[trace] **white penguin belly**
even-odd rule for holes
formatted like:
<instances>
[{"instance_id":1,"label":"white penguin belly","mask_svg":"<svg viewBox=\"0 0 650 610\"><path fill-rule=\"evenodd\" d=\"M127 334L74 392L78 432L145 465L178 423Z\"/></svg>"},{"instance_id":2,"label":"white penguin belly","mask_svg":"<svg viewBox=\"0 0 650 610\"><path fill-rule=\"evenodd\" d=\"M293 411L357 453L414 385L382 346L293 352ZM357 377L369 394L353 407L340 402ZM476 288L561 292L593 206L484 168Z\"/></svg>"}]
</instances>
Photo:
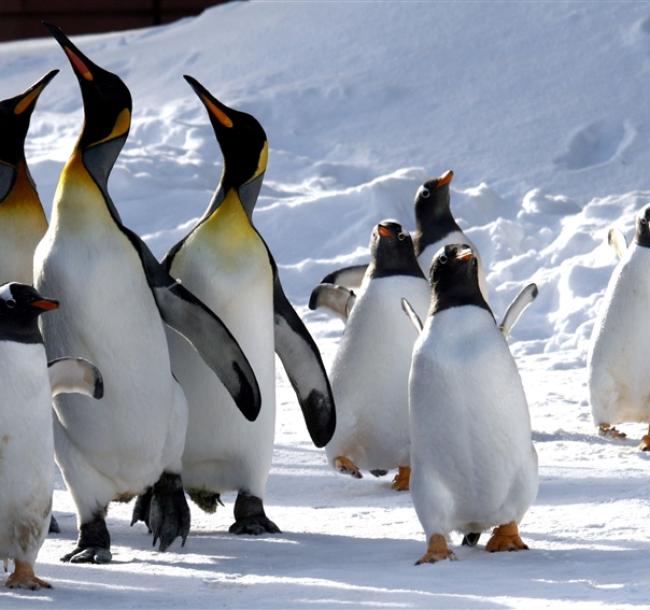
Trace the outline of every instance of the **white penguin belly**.
<instances>
[{"instance_id":1,"label":"white penguin belly","mask_svg":"<svg viewBox=\"0 0 650 610\"><path fill-rule=\"evenodd\" d=\"M189 408L189 420L183 462L183 478L186 488L223 492L242 489L258 497L263 498L272 458L275 421L275 368L272 272L266 250L260 239L256 236L257 243L249 244L245 253L224 259L214 258L200 248L181 250L175 258L171 271L173 276L178 278L219 316L237 340L254 370L261 393L261 410L255 422L246 420L218 378L184 342L170 332L170 346L173 371L185 390Z\"/></svg>"},{"instance_id":2,"label":"white penguin belly","mask_svg":"<svg viewBox=\"0 0 650 610\"><path fill-rule=\"evenodd\" d=\"M420 316L425 316L430 300L429 287L424 279L404 276L394 276L371 280L358 298L347 324L331 371L330 378L337 411L337 424L334 436L325 449L331 465L338 456L345 456L361 469L391 469L409 465L408 397L408 380L412 349L418 333L401 309L400 297L406 297Z\"/></svg>"},{"instance_id":3,"label":"white penguin belly","mask_svg":"<svg viewBox=\"0 0 650 610\"><path fill-rule=\"evenodd\" d=\"M165 333L161 319L145 277L139 257L126 237L115 227L105 223L86 230L88 239L70 235L50 241L48 234L38 247L35 258L35 283L42 293L61 300L60 309L41 318L49 357L73 355L86 357L101 370L104 381L104 397L99 403L80 395L61 395L54 400L59 421L54 423L57 459L71 488L95 486L94 494L102 498L138 493L156 481L162 470L168 467L179 470L188 410L182 392L172 376ZM81 495L93 495L93 491L84 489Z\"/></svg>"},{"instance_id":4,"label":"white penguin belly","mask_svg":"<svg viewBox=\"0 0 650 610\"><path fill-rule=\"evenodd\" d=\"M418 262L426 278L429 278L429 273L432 260L437 251L444 246L450 244L467 244L475 254L478 261L478 267L479 287L484 298L488 301L488 287L484 269L480 255L477 248L469 238L461 231L454 231L438 241L428 246L422 251L418 257Z\"/></svg>"},{"instance_id":5,"label":"white penguin belly","mask_svg":"<svg viewBox=\"0 0 650 610\"><path fill-rule=\"evenodd\" d=\"M411 450L412 466L411 490L415 508L428 536L437 533L481 531L495 525L519 521L535 497L537 490L537 458L532 443L528 407L518 371L505 341L488 311L472 306L464 306L445 310L428 319L422 334L415 346L410 381Z\"/></svg>"},{"instance_id":6,"label":"white penguin belly","mask_svg":"<svg viewBox=\"0 0 650 610\"><path fill-rule=\"evenodd\" d=\"M626 255L612 274L593 329L588 364L589 390L593 417L596 424L606 423L611 425L626 422L650 422L650 359L646 356L650 342L650 332L645 322L650 301L650 249L632 245Z\"/></svg>"},{"instance_id":7,"label":"white penguin belly","mask_svg":"<svg viewBox=\"0 0 650 610\"><path fill-rule=\"evenodd\" d=\"M48 530L53 487L54 469L51 400L45 352L42 344L24 344L0 340L0 483L0 557L12 558L33 563Z\"/></svg>"}]
</instances>

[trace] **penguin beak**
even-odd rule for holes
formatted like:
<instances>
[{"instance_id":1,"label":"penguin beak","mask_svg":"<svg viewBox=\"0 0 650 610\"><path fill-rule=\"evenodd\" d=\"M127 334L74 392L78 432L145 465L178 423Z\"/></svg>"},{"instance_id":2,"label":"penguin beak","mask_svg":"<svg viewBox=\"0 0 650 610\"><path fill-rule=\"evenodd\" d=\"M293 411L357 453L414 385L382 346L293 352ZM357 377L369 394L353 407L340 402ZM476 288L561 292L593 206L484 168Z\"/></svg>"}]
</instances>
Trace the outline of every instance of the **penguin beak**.
<instances>
[{"instance_id":1,"label":"penguin beak","mask_svg":"<svg viewBox=\"0 0 650 610\"><path fill-rule=\"evenodd\" d=\"M21 115L32 110L41 93L48 83L57 75L60 70L56 69L49 72L17 98L17 102L14 108L14 115Z\"/></svg>"},{"instance_id":2,"label":"penguin beak","mask_svg":"<svg viewBox=\"0 0 650 610\"><path fill-rule=\"evenodd\" d=\"M232 128L234 124L229 115L231 109L217 99L202 85L194 78L188 75L183 75L184 79L189 83L192 88L201 100L211 116L214 117L221 126L227 128Z\"/></svg>"},{"instance_id":3,"label":"penguin beak","mask_svg":"<svg viewBox=\"0 0 650 610\"><path fill-rule=\"evenodd\" d=\"M82 53L68 38L60 29L53 25L43 21L43 24L57 41L65 52L73 68L76 75L81 82L86 81L90 81L94 80L93 69L96 65Z\"/></svg>"},{"instance_id":4,"label":"penguin beak","mask_svg":"<svg viewBox=\"0 0 650 610\"><path fill-rule=\"evenodd\" d=\"M46 311L54 310L59 308L59 301L52 299L45 298L41 298L32 302L31 305L33 307L41 310Z\"/></svg>"},{"instance_id":5,"label":"penguin beak","mask_svg":"<svg viewBox=\"0 0 650 610\"><path fill-rule=\"evenodd\" d=\"M393 232L388 228L382 225L378 225L378 233L380 237L387 238L393 237Z\"/></svg>"},{"instance_id":6,"label":"penguin beak","mask_svg":"<svg viewBox=\"0 0 650 610\"><path fill-rule=\"evenodd\" d=\"M457 260L462 261L467 261L472 259L475 258L474 254L471 249L472 248L466 248L457 253L456 258Z\"/></svg>"},{"instance_id":7,"label":"penguin beak","mask_svg":"<svg viewBox=\"0 0 650 610\"><path fill-rule=\"evenodd\" d=\"M446 185L450 184L454 176L454 172L452 170L448 170L441 176L437 179L437 180L436 186L439 188Z\"/></svg>"}]
</instances>

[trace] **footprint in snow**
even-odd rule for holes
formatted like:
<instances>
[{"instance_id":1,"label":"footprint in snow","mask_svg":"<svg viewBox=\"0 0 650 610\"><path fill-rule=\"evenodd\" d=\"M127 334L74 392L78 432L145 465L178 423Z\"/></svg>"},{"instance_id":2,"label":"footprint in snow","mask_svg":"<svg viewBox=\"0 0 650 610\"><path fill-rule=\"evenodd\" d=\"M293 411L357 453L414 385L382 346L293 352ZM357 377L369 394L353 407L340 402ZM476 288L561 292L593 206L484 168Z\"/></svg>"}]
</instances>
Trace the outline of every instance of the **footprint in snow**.
<instances>
[{"instance_id":1,"label":"footprint in snow","mask_svg":"<svg viewBox=\"0 0 650 610\"><path fill-rule=\"evenodd\" d=\"M592 123L577 130L571 137L569 141L567 151L554 159L554 163L559 169L578 170L605 164L617 158L627 148L634 138L635 130L629 125L621 121L613 119L603 119Z\"/></svg>"}]
</instances>

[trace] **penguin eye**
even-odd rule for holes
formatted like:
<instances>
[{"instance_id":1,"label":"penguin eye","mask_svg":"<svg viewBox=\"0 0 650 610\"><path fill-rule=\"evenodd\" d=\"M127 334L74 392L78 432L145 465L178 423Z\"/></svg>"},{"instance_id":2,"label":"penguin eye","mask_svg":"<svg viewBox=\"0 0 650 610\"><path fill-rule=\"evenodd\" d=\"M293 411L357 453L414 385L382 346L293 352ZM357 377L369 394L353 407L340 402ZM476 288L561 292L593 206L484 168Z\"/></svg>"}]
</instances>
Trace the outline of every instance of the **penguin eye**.
<instances>
[{"instance_id":1,"label":"penguin eye","mask_svg":"<svg viewBox=\"0 0 650 610\"><path fill-rule=\"evenodd\" d=\"M406 237L406 235L402 232L401 231L398 235L398 240L403 241Z\"/></svg>"},{"instance_id":2,"label":"penguin eye","mask_svg":"<svg viewBox=\"0 0 650 610\"><path fill-rule=\"evenodd\" d=\"M424 199L429 198L430 194L430 191L426 188L422 188L421 193L421 197L426 198Z\"/></svg>"},{"instance_id":3,"label":"penguin eye","mask_svg":"<svg viewBox=\"0 0 650 610\"><path fill-rule=\"evenodd\" d=\"M640 218L640 222L642 225L646 225L648 222L648 221L645 217L641 217L643 218Z\"/></svg>"},{"instance_id":4,"label":"penguin eye","mask_svg":"<svg viewBox=\"0 0 650 610\"><path fill-rule=\"evenodd\" d=\"M5 301L5 304L8 309L12 309L16 306L16 302L14 299L10 298Z\"/></svg>"},{"instance_id":5,"label":"penguin eye","mask_svg":"<svg viewBox=\"0 0 650 610\"><path fill-rule=\"evenodd\" d=\"M446 255L442 254L439 258L439 262L442 264L446 264L448 260L448 258Z\"/></svg>"}]
</instances>

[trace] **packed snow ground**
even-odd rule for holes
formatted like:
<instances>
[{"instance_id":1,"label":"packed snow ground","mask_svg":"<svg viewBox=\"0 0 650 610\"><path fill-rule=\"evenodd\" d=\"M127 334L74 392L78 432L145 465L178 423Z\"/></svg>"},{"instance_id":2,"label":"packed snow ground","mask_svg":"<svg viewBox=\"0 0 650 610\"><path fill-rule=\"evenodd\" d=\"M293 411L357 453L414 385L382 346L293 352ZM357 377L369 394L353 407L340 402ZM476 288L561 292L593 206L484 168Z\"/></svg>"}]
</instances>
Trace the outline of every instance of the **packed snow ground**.
<instances>
[{"instance_id":1,"label":"packed snow ground","mask_svg":"<svg viewBox=\"0 0 650 610\"><path fill-rule=\"evenodd\" d=\"M313 332L329 365L343 324L305 309L311 287L334 267L366 260L369 231L383 217L395 217L413 228L412 196L424 178L454 168L452 209L482 252L497 316L524 282L537 281L541 294L515 330L512 343L528 394L541 475L540 493L520 527L530 552L490 555L481 549L459 548L460 536L452 539L460 562L413 567L424 548L424 537L408 496L389 490L390 477L355 481L328 470L323 452L311 446L293 395L283 375L279 373L277 446L265 505L284 534L254 538L229 536L233 496L211 517L192 506L193 532L185 548L156 553L142 525L129 528L131 505L112 505L108 521L113 539L114 562L106 566L70 566L57 561L75 540L74 507L59 478L54 505L63 533L47 539L38 559L38 573L56 588L36 593L0 590L1 608L261 607L276 608L392 607L537 608L571 605L588 608L646 606L650 580L650 463L635 447L644 426L623 426L631 440L615 443L595 436L587 398L585 360L594 315L616 260L604 240L612 223L630 235L635 212L650 199L650 114L650 5L642 3L260 3L230 4L166 27L75 39L92 59L121 75L134 95L134 118L131 135L109 184L125 223L141 233L159 256L194 224L218 180L221 159L202 105L180 76L186 72L198 78L224 102L255 114L268 130L271 161L254 219L277 258L286 290ZM58 175L80 129L81 103L78 86L62 53L52 39L0 44L0 97L13 96L54 66L63 69L38 102L27 143L28 160L48 212Z\"/></svg>"}]
</instances>

